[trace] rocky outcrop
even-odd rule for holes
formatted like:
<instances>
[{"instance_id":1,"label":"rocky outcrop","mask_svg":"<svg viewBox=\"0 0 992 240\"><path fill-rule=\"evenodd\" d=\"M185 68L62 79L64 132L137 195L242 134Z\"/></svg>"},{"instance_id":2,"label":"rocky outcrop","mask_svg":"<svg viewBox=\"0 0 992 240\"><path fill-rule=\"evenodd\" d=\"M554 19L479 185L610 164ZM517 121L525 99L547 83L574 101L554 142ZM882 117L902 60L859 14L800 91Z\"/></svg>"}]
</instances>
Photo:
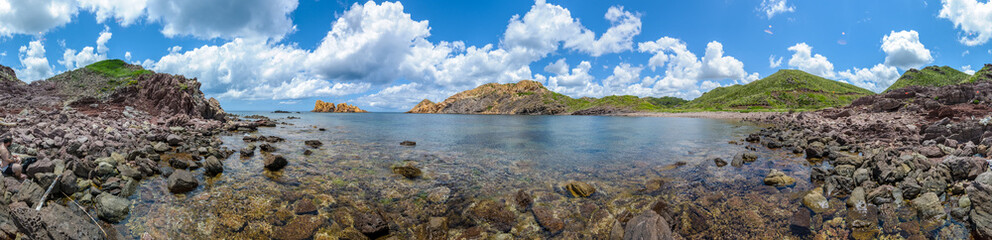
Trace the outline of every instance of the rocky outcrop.
<instances>
[{"instance_id":1,"label":"rocky outcrop","mask_svg":"<svg viewBox=\"0 0 992 240\"><path fill-rule=\"evenodd\" d=\"M346 103L341 103L336 105L330 102L324 102L320 100L316 100L314 109L310 112L340 113L366 113L367 111L361 109L356 106L350 105Z\"/></svg>"},{"instance_id":2,"label":"rocky outcrop","mask_svg":"<svg viewBox=\"0 0 992 240\"><path fill-rule=\"evenodd\" d=\"M19 84L23 84L16 76L16 74L12 68L5 66L0 65L0 82L7 83L11 82L14 83Z\"/></svg>"},{"instance_id":3,"label":"rocky outcrop","mask_svg":"<svg viewBox=\"0 0 992 240\"><path fill-rule=\"evenodd\" d=\"M556 97L566 97L552 92L536 81L525 80L516 83L501 84L493 83L483 85L476 88L458 93L439 103L434 103L425 99L407 113L435 113L458 114L504 114L527 115L551 115L567 113L567 105L555 100Z\"/></svg>"}]
</instances>

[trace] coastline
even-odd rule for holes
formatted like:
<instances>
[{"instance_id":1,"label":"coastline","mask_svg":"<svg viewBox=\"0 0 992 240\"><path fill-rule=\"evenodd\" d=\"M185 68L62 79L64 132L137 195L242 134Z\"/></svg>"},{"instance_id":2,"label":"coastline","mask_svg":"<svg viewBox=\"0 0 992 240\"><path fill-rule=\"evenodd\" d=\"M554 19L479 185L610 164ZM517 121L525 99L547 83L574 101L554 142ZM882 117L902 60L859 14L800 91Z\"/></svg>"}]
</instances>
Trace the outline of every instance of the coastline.
<instances>
[{"instance_id":1,"label":"coastline","mask_svg":"<svg viewBox=\"0 0 992 240\"><path fill-rule=\"evenodd\" d=\"M632 113L609 114L605 116L646 117L664 117L687 118L697 118L720 119L740 120L753 119L762 119L771 116L788 114L784 112L636 112Z\"/></svg>"}]
</instances>

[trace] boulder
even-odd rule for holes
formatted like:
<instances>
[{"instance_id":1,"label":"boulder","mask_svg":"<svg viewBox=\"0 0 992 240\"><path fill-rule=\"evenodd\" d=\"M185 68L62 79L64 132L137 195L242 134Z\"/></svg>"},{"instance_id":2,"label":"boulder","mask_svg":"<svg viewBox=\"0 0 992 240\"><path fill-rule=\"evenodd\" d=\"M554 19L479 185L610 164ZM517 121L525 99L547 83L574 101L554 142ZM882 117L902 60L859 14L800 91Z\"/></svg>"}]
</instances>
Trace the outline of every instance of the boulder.
<instances>
[{"instance_id":1,"label":"boulder","mask_svg":"<svg viewBox=\"0 0 992 240\"><path fill-rule=\"evenodd\" d=\"M800 208L790 219L790 223L789 227L791 232L795 235L802 237L810 235L812 233L810 228L811 226L811 215L809 211L805 209Z\"/></svg>"},{"instance_id":2,"label":"boulder","mask_svg":"<svg viewBox=\"0 0 992 240\"><path fill-rule=\"evenodd\" d=\"M783 172L776 169L772 169L768 175L764 179L764 184L767 185L779 187L784 187L791 186L795 184L795 178L788 176Z\"/></svg>"},{"instance_id":3,"label":"boulder","mask_svg":"<svg viewBox=\"0 0 992 240\"><path fill-rule=\"evenodd\" d=\"M105 193L102 193L95 198L95 205L99 218L112 223L116 223L125 219L129 213L131 203L127 199Z\"/></svg>"},{"instance_id":4,"label":"boulder","mask_svg":"<svg viewBox=\"0 0 992 240\"><path fill-rule=\"evenodd\" d=\"M372 239L374 239L389 234L389 228L387 223L377 211L371 210L366 211L358 211L353 215L354 222L354 226L359 232Z\"/></svg>"},{"instance_id":5,"label":"boulder","mask_svg":"<svg viewBox=\"0 0 992 240\"><path fill-rule=\"evenodd\" d=\"M313 148L318 148L324 144L321 141L317 140L306 140L305 143L305 145Z\"/></svg>"},{"instance_id":6,"label":"boulder","mask_svg":"<svg viewBox=\"0 0 992 240\"><path fill-rule=\"evenodd\" d=\"M668 222L654 211L645 211L629 220L623 232L623 240L666 240L675 239Z\"/></svg>"},{"instance_id":7,"label":"boulder","mask_svg":"<svg viewBox=\"0 0 992 240\"><path fill-rule=\"evenodd\" d=\"M223 172L224 168L223 164L220 160L213 156L209 156L204 162L204 174L208 176L215 176Z\"/></svg>"},{"instance_id":8,"label":"boulder","mask_svg":"<svg viewBox=\"0 0 992 240\"><path fill-rule=\"evenodd\" d=\"M405 165L407 166L395 166L391 168L393 172L402 176L409 179L414 179L418 178L422 176L422 171L418 168L414 166L410 165Z\"/></svg>"},{"instance_id":9,"label":"boulder","mask_svg":"<svg viewBox=\"0 0 992 240\"><path fill-rule=\"evenodd\" d=\"M41 198L45 191L45 190L33 181L24 181L20 184L18 192L14 194L12 198L13 202L24 202L31 206L35 206Z\"/></svg>"},{"instance_id":10,"label":"boulder","mask_svg":"<svg viewBox=\"0 0 992 240\"><path fill-rule=\"evenodd\" d=\"M728 163L724 160L721 158L714 158L713 160L716 166L721 167L726 166Z\"/></svg>"},{"instance_id":11,"label":"boulder","mask_svg":"<svg viewBox=\"0 0 992 240\"><path fill-rule=\"evenodd\" d=\"M261 144L259 147L262 152L273 152L277 150L274 146L271 145L266 143L267 144Z\"/></svg>"},{"instance_id":12,"label":"boulder","mask_svg":"<svg viewBox=\"0 0 992 240\"><path fill-rule=\"evenodd\" d=\"M966 190L971 207L970 216L971 220L974 224L975 239L992 239L992 203L992 176L992 172L984 172L978 176Z\"/></svg>"},{"instance_id":13,"label":"boulder","mask_svg":"<svg viewBox=\"0 0 992 240\"><path fill-rule=\"evenodd\" d=\"M192 173L186 170L181 169L177 169L169 176L167 181L169 192L176 193L185 193L196 189L199 185L198 180L194 177Z\"/></svg>"},{"instance_id":14,"label":"boulder","mask_svg":"<svg viewBox=\"0 0 992 240\"><path fill-rule=\"evenodd\" d=\"M473 205L468 211L468 216L480 224L488 223L493 228L505 233L509 232L515 224L516 218L515 214L506 207L503 203L492 200L483 200Z\"/></svg>"},{"instance_id":15,"label":"boulder","mask_svg":"<svg viewBox=\"0 0 992 240\"><path fill-rule=\"evenodd\" d=\"M270 154L264 158L264 166L267 170L274 171L278 171L282 169L289 164L286 158L280 155Z\"/></svg>"},{"instance_id":16,"label":"boulder","mask_svg":"<svg viewBox=\"0 0 992 240\"><path fill-rule=\"evenodd\" d=\"M822 194L823 189L819 188L815 188L805 195L802 200L803 205L810 209L816 213L821 213L829 209L829 204L826 198Z\"/></svg>"},{"instance_id":17,"label":"boulder","mask_svg":"<svg viewBox=\"0 0 992 240\"><path fill-rule=\"evenodd\" d=\"M947 166L954 180L973 180L980 174L987 171L989 168L989 162L985 159L978 157L965 157L949 156L943 159L942 164Z\"/></svg>"},{"instance_id":18,"label":"boulder","mask_svg":"<svg viewBox=\"0 0 992 240\"><path fill-rule=\"evenodd\" d=\"M29 176L34 176L38 173L52 173L55 169L55 162L48 159L41 159L31 164L25 169L25 173Z\"/></svg>"},{"instance_id":19,"label":"boulder","mask_svg":"<svg viewBox=\"0 0 992 240\"><path fill-rule=\"evenodd\" d=\"M553 235L560 233L564 228L564 222L559 218L555 216L553 211L547 207L538 205L533 207L532 209L535 219L542 228L543 229L549 232Z\"/></svg>"},{"instance_id":20,"label":"boulder","mask_svg":"<svg viewBox=\"0 0 992 240\"><path fill-rule=\"evenodd\" d=\"M166 141L167 141L169 145L174 146L179 146L182 144L183 140L183 138L175 134L170 134L166 137Z\"/></svg>"},{"instance_id":21,"label":"boulder","mask_svg":"<svg viewBox=\"0 0 992 240\"><path fill-rule=\"evenodd\" d=\"M595 193L596 189L592 186L584 182L578 181L573 181L566 184L564 189L568 192L574 197L581 198L588 197Z\"/></svg>"},{"instance_id":22,"label":"boulder","mask_svg":"<svg viewBox=\"0 0 992 240\"><path fill-rule=\"evenodd\" d=\"M161 153L161 152L165 152L171 149L171 148L169 145L169 144L163 142L160 142L153 144L153 147L154 151Z\"/></svg>"},{"instance_id":23,"label":"boulder","mask_svg":"<svg viewBox=\"0 0 992 240\"><path fill-rule=\"evenodd\" d=\"M917 211L921 220L933 220L942 219L945 214L939 198L936 193L930 192L926 192L911 201L911 204Z\"/></svg>"},{"instance_id":24,"label":"boulder","mask_svg":"<svg viewBox=\"0 0 992 240\"><path fill-rule=\"evenodd\" d=\"M734 159L732 161L731 165L735 167L742 167L744 163L749 163L753 162L757 160L757 155L753 152L743 152L735 155Z\"/></svg>"},{"instance_id":25,"label":"boulder","mask_svg":"<svg viewBox=\"0 0 992 240\"><path fill-rule=\"evenodd\" d=\"M273 239L280 240L301 240L312 239L318 228L320 228L322 224L322 220L316 216L304 215L295 217L289 221L286 225L279 228L278 233L273 235Z\"/></svg>"}]
</instances>

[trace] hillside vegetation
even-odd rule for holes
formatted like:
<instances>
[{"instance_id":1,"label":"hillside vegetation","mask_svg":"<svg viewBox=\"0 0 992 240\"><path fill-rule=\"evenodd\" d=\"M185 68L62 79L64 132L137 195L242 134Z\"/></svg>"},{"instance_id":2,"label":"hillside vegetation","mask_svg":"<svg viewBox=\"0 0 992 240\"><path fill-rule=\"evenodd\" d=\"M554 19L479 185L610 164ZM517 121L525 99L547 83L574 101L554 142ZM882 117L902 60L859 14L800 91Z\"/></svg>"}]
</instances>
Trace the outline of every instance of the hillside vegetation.
<instances>
[{"instance_id":1,"label":"hillside vegetation","mask_svg":"<svg viewBox=\"0 0 992 240\"><path fill-rule=\"evenodd\" d=\"M47 80L63 87L58 90L65 95L105 96L109 94L119 87L134 85L138 83L138 77L142 75L153 74L153 72L142 68L141 66L129 64L119 59L112 59L94 63L82 68L62 73Z\"/></svg>"},{"instance_id":2,"label":"hillside vegetation","mask_svg":"<svg viewBox=\"0 0 992 240\"><path fill-rule=\"evenodd\" d=\"M928 66L921 70L913 69L907 70L898 80L885 90L886 93L891 90L903 88L909 86L943 86L957 84L968 79L969 75L948 66L944 66L940 67L936 66Z\"/></svg>"},{"instance_id":3,"label":"hillside vegetation","mask_svg":"<svg viewBox=\"0 0 992 240\"><path fill-rule=\"evenodd\" d=\"M716 88L685 104L686 108L710 110L771 109L816 109L828 107L845 106L860 97L875 94L868 90L849 84L827 79L797 70L781 70L763 79L757 80L748 84Z\"/></svg>"},{"instance_id":4,"label":"hillside vegetation","mask_svg":"<svg viewBox=\"0 0 992 240\"><path fill-rule=\"evenodd\" d=\"M983 68L976 72L974 75L967 79L962 82L964 83L972 83L980 81L992 81L992 64L985 64Z\"/></svg>"}]
</instances>

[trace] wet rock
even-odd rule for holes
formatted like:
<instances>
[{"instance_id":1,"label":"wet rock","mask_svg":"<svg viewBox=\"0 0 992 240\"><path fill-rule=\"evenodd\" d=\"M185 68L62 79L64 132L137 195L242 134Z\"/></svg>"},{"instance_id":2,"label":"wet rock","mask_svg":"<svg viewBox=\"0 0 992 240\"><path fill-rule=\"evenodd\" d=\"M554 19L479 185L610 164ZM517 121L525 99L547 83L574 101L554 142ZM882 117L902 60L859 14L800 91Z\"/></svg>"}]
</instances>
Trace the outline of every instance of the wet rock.
<instances>
[{"instance_id":1,"label":"wet rock","mask_svg":"<svg viewBox=\"0 0 992 240\"><path fill-rule=\"evenodd\" d=\"M835 167L834 172L838 175L848 177L853 177L853 174L856 169L854 166L850 165L839 165Z\"/></svg>"},{"instance_id":2,"label":"wet rock","mask_svg":"<svg viewBox=\"0 0 992 240\"><path fill-rule=\"evenodd\" d=\"M305 215L303 216L298 216L290 220L286 225L279 228L278 234L271 235L273 238L279 240L300 240L311 239L316 232L318 228L320 228L322 224L322 220L316 216Z\"/></svg>"},{"instance_id":3,"label":"wet rock","mask_svg":"<svg viewBox=\"0 0 992 240\"><path fill-rule=\"evenodd\" d=\"M784 187L791 186L795 184L795 179L776 169L772 169L770 173L764 178L764 184L767 185L779 187Z\"/></svg>"},{"instance_id":4,"label":"wet rock","mask_svg":"<svg viewBox=\"0 0 992 240\"><path fill-rule=\"evenodd\" d=\"M864 168L860 168L856 170L855 170L853 174L853 181L854 179L856 185L859 185L867 181L871 180L871 178L869 170Z\"/></svg>"},{"instance_id":5,"label":"wet rock","mask_svg":"<svg viewBox=\"0 0 992 240\"><path fill-rule=\"evenodd\" d=\"M253 156L255 151L256 147L255 145L250 144L245 147L244 147L239 151L241 157L249 157Z\"/></svg>"},{"instance_id":6,"label":"wet rock","mask_svg":"<svg viewBox=\"0 0 992 240\"><path fill-rule=\"evenodd\" d=\"M515 195L515 203L516 201L518 211L523 212L525 212L532 205L533 201L533 199L532 195L522 189L520 189Z\"/></svg>"},{"instance_id":7,"label":"wet rock","mask_svg":"<svg viewBox=\"0 0 992 240\"><path fill-rule=\"evenodd\" d=\"M827 196L845 196L851 193L854 187L854 183L852 178L843 176L834 175L826 178L825 183Z\"/></svg>"},{"instance_id":8,"label":"wet rock","mask_svg":"<svg viewBox=\"0 0 992 240\"><path fill-rule=\"evenodd\" d=\"M96 197L95 202L99 219L100 218L111 223L116 223L123 220L128 216L130 209L130 203L127 199L104 193Z\"/></svg>"},{"instance_id":9,"label":"wet rock","mask_svg":"<svg viewBox=\"0 0 992 240\"><path fill-rule=\"evenodd\" d=\"M726 166L728 163L724 160L720 158L714 158L713 160L716 166L721 167Z\"/></svg>"},{"instance_id":10,"label":"wet rock","mask_svg":"<svg viewBox=\"0 0 992 240\"><path fill-rule=\"evenodd\" d=\"M871 192L868 193L867 198L868 201L876 205L882 205L882 204L895 202L895 198L893 195L893 189L896 189L889 185L885 185L874 188Z\"/></svg>"},{"instance_id":11,"label":"wet rock","mask_svg":"<svg viewBox=\"0 0 992 240\"><path fill-rule=\"evenodd\" d=\"M313 203L313 201L309 199L304 198L297 200L294 204L293 209L295 214L299 215L310 214L316 214L318 209L317 210L317 206Z\"/></svg>"},{"instance_id":12,"label":"wet rock","mask_svg":"<svg viewBox=\"0 0 992 240\"><path fill-rule=\"evenodd\" d=\"M215 176L223 172L224 170L223 164L220 160L213 156L209 156L204 162L204 174L208 176Z\"/></svg>"},{"instance_id":13,"label":"wet rock","mask_svg":"<svg viewBox=\"0 0 992 240\"><path fill-rule=\"evenodd\" d=\"M303 155L308 156L312 155L314 153L310 150L308 149L304 151L303 154Z\"/></svg>"},{"instance_id":14,"label":"wet rock","mask_svg":"<svg viewBox=\"0 0 992 240\"><path fill-rule=\"evenodd\" d=\"M510 231L515 224L516 219L515 214L505 207L504 203L491 200L482 200L471 207L468 211L469 217L480 224L486 223L495 229L505 233Z\"/></svg>"},{"instance_id":15,"label":"wet rock","mask_svg":"<svg viewBox=\"0 0 992 240\"><path fill-rule=\"evenodd\" d=\"M169 134L166 139L169 145L174 146L179 146L182 144L183 140L180 136L173 134Z\"/></svg>"},{"instance_id":16,"label":"wet rock","mask_svg":"<svg viewBox=\"0 0 992 240\"><path fill-rule=\"evenodd\" d=\"M399 144L402 146L415 146L417 143L413 141L404 141Z\"/></svg>"},{"instance_id":17,"label":"wet rock","mask_svg":"<svg viewBox=\"0 0 992 240\"><path fill-rule=\"evenodd\" d=\"M446 217L431 217L418 234L417 239L435 240L448 239L448 228L449 222Z\"/></svg>"},{"instance_id":18,"label":"wet rock","mask_svg":"<svg viewBox=\"0 0 992 240\"><path fill-rule=\"evenodd\" d=\"M992 172L986 172L979 175L966 190L969 200L969 204L972 208L969 216L973 224L976 235L976 239L992 239L992 203L992 176Z\"/></svg>"},{"instance_id":19,"label":"wet rock","mask_svg":"<svg viewBox=\"0 0 992 240\"><path fill-rule=\"evenodd\" d=\"M289 164L286 158L280 155L270 154L272 155L266 155L264 161L264 166L267 170L274 171L278 171L282 169Z\"/></svg>"},{"instance_id":20,"label":"wet rock","mask_svg":"<svg viewBox=\"0 0 992 240\"><path fill-rule=\"evenodd\" d=\"M313 148L318 148L324 144L321 141L317 140L306 140L305 143L305 145Z\"/></svg>"},{"instance_id":21,"label":"wet rock","mask_svg":"<svg viewBox=\"0 0 992 240\"><path fill-rule=\"evenodd\" d=\"M939 198L936 193L931 192L927 192L914 199L911 202L912 206L918 211L919 217L923 220L933 220L942 219L944 216L944 210L942 206Z\"/></svg>"},{"instance_id":22,"label":"wet rock","mask_svg":"<svg viewBox=\"0 0 992 240\"><path fill-rule=\"evenodd\" d=\"M414 166L410 165L405 165L407 166L396 166L392 167L392 171L396 174L398 174L408 179L414 179L418 178L422 176L422 171L418 168Z\"/></svg>"},{"instance_id":23,"label":"wet rock","mask_svg":"<svg viewBox=\"0 0 992 240\"><path fill-rule=\"evenodd\" d=\"M387 235L389 232L388 224L377 211L373 211L359 211L354 214L354 227L360 232L371 239L375 239L381 236Z\"/></svg>"},{"instance_id":24,"label":"wet rock","mask_svg":"<svg viewBox=\"0 0 992 240\"><path fill-rule=\"evenodd\" d=\"M645 211L629 220L626 227L623 232L623 240L649 240L674 239L669 225L664 218L653 211Z\"/></svg>"},{"instance_id":25,"label":"wet rock","mask_svg":"<svg viewBox=\"0 0 992 240\"><path fill-rule=\"evenodd\" d=\"M169 176L167 181L168 189L173 193L185 193L196 189L199 185L198 180L194 177L192 173L186 170L177 169Z\"/></svg>"},{"instance_id":26,"label":"wet rock","mask_svg":"<svg viewBox=\"0 0 992 240\"><path fill-rule=\"evenodd\" d=\"M439 186L429 189L427 192L427 200L432 203L443 203L447 201L450 195L450 189L444 186Z\"/></svg>"},{"instance_id":27,"label":"wet rock","mask_svg":"<svg viewBox=\"0 0 992 240\"><path fill-rule=\"evenodd\" d=\"M809 159L822 158L826 157L826 148L824 144L820 142L816 141L811 143L805 148L806 158Z\"/></svg>"},{"instance_id":28,"label":"wet rock","mask_svg":"<svg viewBox=\"0 0 992 240\"><path fill-rule=\"evenodd\" d=\"M802 200L803 205L810 209L816 213L822 213L830 208L829 204L826 198L822 194L823 189L819 188L815 188L805 195Z\"/></svg>"},{"instance_id":29,"label":"wet rock","mask_svg":"<svg viewBox=\"0 0 992 240\"><path fill-rule=\"evenodd\" d=\"M867 205L866 194L864 188L858 187L853 190L846 203L848 207L857 209L861 210L866 209Z\"/></svg>"},{"instance_id":30,"label":"wet rock","mask_svg":"<svg viewBox=\"0 0 992 240\"><path fill-rule=\"evenodd\" d=\"M536 220L541 227L545 230L549 232L553 235L560 233L564 228L564 222L560 219L555 216L553 211L547 207L538 205L533 207L532 211Z\"/></svg>"},{"instance_id":31,"label":"wet rock","mask_svg":"<svg viewBox=\"0 0 992 240\"><path fill-rule=\"evenodd\" d=\"M123 176L124 176L135 179L141 179L143 178L143 174L138 170L131 166L127 164L119 164L117 167L118 172Z\"/></svg>"},{"instance_id":32,"label":"wet rock","mask_svg":"<svg viewBox=\"0 0 992 240\"><path fill-rule=\"evenodd\" d=\"M65 194L66 196L70 196L80 190L77 184L77 177L70 171L64 171L60 178L59 177L59 182L56 187L59 189L58 191Z\"/></svg>"},{"instance_id":33,"label":"wet rock","mask_svg":"<svg viewBox=\"0 0 992 240\"><path fill-rule=\"evenodd\" d=\"M809 211L805 209L800 208L790 219L790 224L789 226L790 230L794 235L802 237L807 236L811 234L811 215Z\"/></svg>"},{"instance_id":34,"label":"wet rock","mask_svg":"<svg viewBox=\"0 0 992 240\"><path fill-rule=\"evenodd\" d=\"M190 161L187 160L182 158L176 157L174 157L168 160L170 166L176 169L188 169L190 166Z\"/></svg>"},{"instance_id":35,"label":"wet rock","mask_svg":"<svg viewBox=\"0 0 992 240\"><path fill-rule=\"evenodd\" d=\"M262 152L275 152L277 149L273 146L269 144L265 143L267 144L261 144L259 147Z\"/></svg>"},{"instance_id":36,"label":"wet rock","mask_svg":"<svg viewBox=\"0 0 992 240\"><path fill-rule=\"evenodd\" d=\"M732 161L731 165L735 167L740 167L744 165L742 164L753 162L757 160L757 156L755 153L751 152L743 152L735 155L734 159Z\"/></svg>"},{"instance_id":37,"label":"wet rock","mask_svg":"<svg viewBox=\"0 0 992 240\"><path fill-rule=\"evenodd\" d=\"M581 198L588 197L596 192L596 189L592 186L584 182L578 181L573 181L566 184L564 188L574 197Z\"/></svg>"}]
</instances>

